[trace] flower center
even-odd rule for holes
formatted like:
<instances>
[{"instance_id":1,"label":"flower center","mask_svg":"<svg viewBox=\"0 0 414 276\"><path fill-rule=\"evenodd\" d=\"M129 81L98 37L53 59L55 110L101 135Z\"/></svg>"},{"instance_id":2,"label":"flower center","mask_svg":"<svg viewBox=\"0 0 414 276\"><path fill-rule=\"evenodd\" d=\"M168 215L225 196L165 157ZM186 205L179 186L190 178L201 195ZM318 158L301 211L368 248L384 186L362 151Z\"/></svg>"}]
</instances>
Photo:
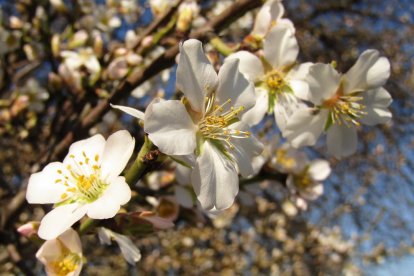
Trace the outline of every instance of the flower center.
<instances>
[{"instance_id":1,"label":"flower center","mask_svg":"<svg viewBox=\"0 0 414 276\"><path fill-rule=\"evenodd\" d=\"M296 163L295 158L289 156L287 150L283 149L278 149L276 152L276 159L277 163L278 163L287 169L291 169L295 167L296 165Z\"/></svg>"},{"instance_id":2,"label":"flower center","mask_svg":"<svg viewBox=\"0 0 414 276\"><path fill-rule=\"evenodd\" d=\"M59 276L63 276L68 274L76 270L78 267L81 261L81 259L79 255L75 253L70 252L68 253L63 255L62 258L57 261L53 262L52 263L51 265L55 273Z\"/></svg>"},{"instance_id":3,"label":"flower center","mask_svg":"<svg viewBox=\"0 0 414 276\"><path fill-rule=\"evenodd\" d=\"M336 94L331 98L325 101L322 106L330 110L330 119L332 123L336 123L340 125L344 124L349 127L353 125L359 126L361 124L356 120L367 113L365 111L366 106L359 102L364 98L353 94L347 95L343 95L341 87Z\"/></svg>"},{"instance_id":4,"label":"flower center","mask_svg":"<svg viewBox=\"0 0 414 276\"><path fill-rule=\"evenodd\" d=\"M239 121L238 116L240 112L244 110L244 105L237 108L232 107L227 107L231 102L230 98L221 105L217 105L215 102L215 97L214 92L211 97L206 97L205 106L205 112L204 116L201 120L198 125L199 130L202 136L206 139L220 140L223 141L233 150L234 146L231 142L231 138L246 138L250 137L250 132L234 129L230 129L227 127L234 123Z\"/></svg>"},{"instance_id":5,"label":"flower center","mask_svg":"<svg viewBox=\"0 0 414 276\"><path fill-rule=\"evenodd\" d=\"M294 182L296 187L300 190L304 190L312 186L313 182L313 181L307 171L309 170L307 169L305 169L301 174L297 175L294 176Z\"/></svg>"},{"instance_id":6,"label":"flower center","mask_svg":"<svg viewBox=\"0 0 414 276\"><path fill-rule=\"evenodd\" d=\"M284 74L281 72L275 69L268 73L265 77L265 82L270 92L271 91L273 93L278 93L282 92L282 90L286 85L286 83L284 79Z\"/></svg>"},{"instance_id":7,"label":"flower center","mask_svg":"<svg viewBox=\"0 0 414 276\"><path fill-rule=\"evenodd\" d=\"M82 152L83 158L77 158L73 155L68 156L73 160L74 166L70 165L66 166L67 171L63 172L61 169L57 171L61 178L56 179L54 183L62 184L67 187L66 192L61 194L61 199L64 200L70 198L76 201L86 203L90 203L98 199L105 190L108 185L106 182L101 179L101 175L99 161L99 155L95 155L93 160L87 156L85 152Z\"/></svg>"}]
</instances>

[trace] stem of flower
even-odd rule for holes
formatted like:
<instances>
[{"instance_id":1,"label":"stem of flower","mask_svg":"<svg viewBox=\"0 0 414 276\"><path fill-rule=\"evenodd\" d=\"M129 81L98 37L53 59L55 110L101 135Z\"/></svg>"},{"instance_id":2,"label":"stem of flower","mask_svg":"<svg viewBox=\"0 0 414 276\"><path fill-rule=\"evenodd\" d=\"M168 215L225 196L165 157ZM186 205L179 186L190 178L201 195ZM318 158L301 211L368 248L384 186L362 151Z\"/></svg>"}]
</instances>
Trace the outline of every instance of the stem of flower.
<instances>
[{"instance_id":1,"label":"stem of flower","mask_svg":"<svg viewBox=\"0 0 414 276\"><path fill-rule=\"evenodd\" d=\"M218 37L216 36L210 40L210 44L219 52L224 56L228 56L234 52L234 50L230 47L223 41Z\"/></svg>"},{"instance_id":2,"label":"stem of flower","mask_svg":"<svg viewBox=\"0 0 414 276\"><path fill-rule=\"evenodd\" d=\"M127 170L125 174L126 182L130 185L132 185L136 183L140 178L145 170L149 160L147 155L153 150L155 150L155 147L146 134L144 142L138 154L136 159L129 169Z\"/></svg>"}]
</instances>

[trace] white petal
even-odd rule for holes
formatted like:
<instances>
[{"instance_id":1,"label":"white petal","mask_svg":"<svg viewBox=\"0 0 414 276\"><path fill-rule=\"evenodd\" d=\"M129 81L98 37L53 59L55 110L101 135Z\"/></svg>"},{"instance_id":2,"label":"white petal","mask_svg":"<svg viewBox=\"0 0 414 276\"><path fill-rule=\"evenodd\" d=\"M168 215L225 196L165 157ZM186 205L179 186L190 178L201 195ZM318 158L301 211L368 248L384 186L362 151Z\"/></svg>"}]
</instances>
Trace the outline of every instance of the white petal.
<instances>
[{"instance_id":1,"label":"white petal","mask_svg":"<svg viewBox=\"0 0 414 276\"><path fill-rule=\"evenodd\" d=\"M317 114L312 114L314 113L313 109L307 108L309 109L301 109L295 112L291 117L288 122L285 131L281 134L295 147L300 147L310 145L314 145L324 129L325 124L327 120L328 111L322 110Z\"/></svg>"},{"instance_id":2,"label":"white petal","mask_svg":"<svg viewBox=\"0 0 414 276\"><path fill-rule=\"evenodd\" d=\"M150 140L158 147L161 152L170 155L187 155L193 153L196 147L196 143L195 126L184 105L180 101L174 100L170 100L153 104L151 109L147 109L145 116L145 124L144 129L149 135Z\"/></svg>"},{"instance_id":3,"label":"white petal","mask_svg":"<svg viewBox=\"0 0 414 276\"><path fill-rule=\"evenodd\" d=\"M254 87L253 83L247 80L242 73L238 69L239 60L235 59L230 59L225 62L222 66L219 72L218 79L219 77L219 85L217 89L217 94L216 94L219 104L223 103L229 99L231 99L231 105L235 108L243 106L245 111L246 111L253 107L255 103Z\"/></svg>"},{"instance_id":4,"label":"white petal","mask_svg":"<svg viewBox=\"0 0 414 276\"><path fill-rule=\"evenodd\" d=\"M114 178L120 175L124 169L128 162L133 152L135 145L135 139L125 130L121 130L109 136L106 142L102 158L101 165L101 177L109 181Z\"/></svg>"},{"instance_id":5,"label":"white petal","mask_svg":"<svg viewBox=\"0 0 414 276\"><path fill-rule=\"evenodd\" d=\"M130 188L126 182L124 177L118 177L111 182L100 198L88 205L88 209L87 214L90 218L97 219L105 219L110 218L115 216L119 210L121 205L126 204L130 200L131 196L131 192Z\"/></svg>"},{"instance_id":6,"label":"white petal","mask_svg":"<svg viewBox=\"0 0 414 276\"><path fill-rule=\"evenodd\" d=\"M144 120L144 114L143 112L133 108L126 106L116 105L112 105L111 103L111 107L117 109L118 109L138 119L143 120Z\"/></svg>"},{"instance_id":7,"label":"white petal","mask_svg":"<svg viewBox=\"0 0 414 276\"><path fill-rule=\"evenodd\" d=\"M235 148L230 151L237 163L240 172L243 177L247 177L251 175L255 172L252 166L253 157L257 156L261 154L263 150L263 144L259 141L252 135L248 138L235 138L231 140ZM231 129L235 129L243 131L249 131L248 125L243 122L233 123L229 128Z\"/></svg>"},{"instance_id":8,"label":"white petal","mask_svg":"<svg viewBox=\"0 0 414 276\"><path fill-rule=\"evenodd\" d=\"M298 109L302 109L307 107L296 98L296 96L289 93L284 93L280 95L279 95L275 103L274 108L274 114L276 122L278 127L282 133L285 131L286 125L289 119Z\"/></svg>"},{"instance_id":9,"label":"white petal","mask_svg":"<svg viewBox=\"0 0 414 276\"><path fill-rule=\"evenodd\" d=\"M270 0L265 3L260 10L256 16L256 17L252 33L259 36L265 36L269 30L273 22L275 22L283 16L284 12L284 8L280 1L281 0Z\"/></svg>"},{"instance_id":10,"label":"white petal","mask_svg":"<svg viewBox=\"0 0 414 276\"><path fill-rule=\"evenodd\" d=\"M331 169L328 161L319 159L315 160L314 160L309 164L309 168L308 172L312 179L318 181L322 181L326 179L329 175L331 173Z\"/></svg>"},{"instance_id":11,"label":"white petal","mask_svg":"<svg viewBox=\"0 0 414 276\"><path fill-rule=\"evenodd\" d=\"M46 240L54 239L71 227L74 223L81 219L86 213L87 209L86 208L87 204L82 206L76 203L73 204L63 205L56 208L51 211L42 219L38 232L39 237Z\"/></svg>"},{"instance_id":12,"label":"white petal","mask_svg":"<svg viewBox=\"0 0 414 276\"><path fill-rule=\"evenodd\" d=\"M289 85L290 87L293 91L295 96L301 99L310 101L309 100L310 96L309 95L309 86L306 81L300 80L296 80L292 79L289 81Z\"/></svg>"},{"instance_id":13,"label":"white petal","mask_svg":"<svg viewBox=\"0 0 414 276\"><path fill-rule=\"evenodd\" d=\"M45 242L43 244L39 249L36 254L36 258L40 260L45 266L47 266L49 262L54 261L60 258L62 253L61 250L61 246L57 240L56 239L52 239Z\"/></svg>"},{"instance_id":14,"label":"white petal","mask_svg":"<svg viewBox=\"0 0 414 276\"><path fill-rule=\"evenodd\" d=\"M286 18L282 18L277 21L277 25L282 26L289 29L294 33L296 32L294 25L292 21Z\"/></svg>"},{"instance_id":15,"label":"white petal","mask_svg":"<svg viewBox=\"0 0 414 276\"><path fill-rule=\"evenodd\" d=\"M176 165L175 176L178 183L182 185L187 185L191 183L191 168L189 168L180 164L177 163Z\"/></svg>"},{"instance_id":16,"label":"white petal","mask_svg":"<svg viewBox=\"0 0 414 276\"><path fill-rule=\"evenodd\" d=\"M334 124L327 130L327 140L328 152L337 158L346 157L356 152L357 146L357 134L356 130L353 126L349 127L345 125L340 125Z\"/></svg>"},{"instance_id":17,"label":"white petal","mask_svg":"<svg viewBox=\"0 0 414 276\"><path fill-rule=\"evenodd\" d=\"M299 47L296 39L294 33L290 29L283 26L278 25L271 29L264 43L264 56L267 61L275 68L279 68L283 66L288 66L292 64L296 61L299 51Z\"/></svg>"},{"instance_id":18,"label":"white petal","mask_svg":"<svg viewBox=\"0 0 414 276\"><path fill-rule=\"evenodd\" d=\"M49 164L40 172L31 175L29 179L26 195L27 201L31 204L39 204L56 203L62 201L62 195L66 190L68 188L64 186L63 183L56 183L55 181L62 178L62 174L58 174L58 170L65 172L66 170L64 164L59 162L54 162Z\"/></svg>"},{"instance_id":19,"label":"white petal","mask_svg":"<svg viewBox=\"0 0 414 276\"><path fill-rule=\"evenodd\" d=\"M218 82L217 74L205 55L202 48L202 44L199 40L191 39L180 45L180 55L176 75L177 79L176 84L178 89L181 90L188 99L191 105L194 110L200 112L203 110L204 100L206 96L216 89Z\"/></svg>"},{"instance_id":20,"label":"white petal","mask_svg":"<svg viewBox=\"0 0 414 276\"><path fill-rule=\"evenodd\" d=\"M192 173L191 177L194 190L203 209L209 210L215 207L218 210L228 209L233 203L239 189L238 184L239 181L236 169L232 161L231 161L208 142L205 142L202 154L197 159L197 163Z\"/></svg>"},{"instance_id":21,"label":"white petal","mask_svg":"<svg viewBox=\"0 0 414 276\"><path fill-rule=\"evenodd\" d=\"M98 73L100 70L100 66L99 62L95 56L92 56L87 59L86 58L85 64L84 62L86 68L87 68L89 72L95 74L93 73Z\"/></svg>"},{"instance_id":22,"label":"white petal","mask_svg":"<svg viewBox=\"0 0 414 276\"><path fill-rule=\"evenodd\" d=\"M75 253L82 254L82 246L80 238L77 232L71 228L70 228L67 230L62 234L58 237L59 240L64 243L64 244L70 251Z\"/></svg>"},{"instance_id":23,"label":"white petal","mask_svg":"<svg viewBox=\"0 0 414 276\"><path fill-rule=\"evenodd\" d=\"M182 206L186 208L192 208L193 206L193 197L191 192L185 187L177 185L176 187L175 185L175 196L176 198L178 203Z\"/></svg>"},{"instance_id":24,"label":"white petal","mask_svg":"<svg viewBox=\"0 0 414 276\"><path fill-rule=\"evenodd\" d=\"M84 154L89 158L90 158L92 161L97 154L99 157L99 164L102 159L102 155L105 147L106 141L102 135L98 134L87 139L81 140L72 144L69 149L69 151L63 162L66 165L71 164L74 170L79 166L73 163L83 161L84 161ZM71 155L75 156L75 158L71 158Z\"/></svg>"},{"instance_id":25,"label":"white petal","mask_svg":"<svg viewBox=\"0 0 414 276\"><path fill-rule=\"evenodd\" d=\"M226 61L232 59L239 59L239 68L240 72L244 74L246 78L250 79L249 80L254 82L258 80L262 77L264 76L264 69L262 63L259 58L255 55L249 52L245 51L239 51L233 54L232 54L226 58Z\"/></svg>"},{"instance_id":26,"label":"white petal","mask_svg":"<svg viewBox=\"0 0 414 276\"><path fill-rule=\"evenodd\" d=\"M388 106L391 104L392 100L391 95L383 88L381 87L376 89L370 90L360 94L363 98L361 103L366 106L364 112L368 113L359 119L363 124L370 125L382 124L388 122L392 117L392 113L388 110Z\"/></svg>"},{"instance_id":27,"label":"white petal","mask_svg":"<svg viewBox=\"0 0 414 276\"><path fill-rule=\"evenodd\" d=\"M268 91L264 89L260 88L256 88L255 91L256 102L254 107L249 110L243 114L242 119L242 121L246 123L250 126L254 126L260 123L264 117L268 109L269 102Z\"/></svg>"},{"instance_id":28,"label":"white petal","mask_svg":"<svg viewBox=\"0 0 414 276\"><path fill-rule=\"evenodd\" d=\"M323 194L324 189L322 184L320 183L316 183L316 185L301 192L301 196L306 199L309 200L315 200L320 196Z\"/></svg>"},{"instance_id":29,"label":"white petal","mask_svg":"<svg viewBox=\"0 0 414 276\"><path fill-rule=\"evenodd\" d=\"M349 93L357 91L362 91L379 87L385 84L390 75L390 64L387 58L379 56L379 52L376 50L365 50L359 57L357 61L348 72L344 75L345 83L345 93Z\"/></svg>"},{"instance_id":30,"label":"white petal","mask_svg":"<svg viewBox=\"0 0 414 276\"><path fill-rule=\"evenodd\" d=\"M313 65L309 68L309 72L307 80L309 87L309 100L315 104L318 105L322 104L324 100L330 99L336 92L339 86L340 80L340 76L338 72L329 64L324 64L318 63Z\"/></svg>"},{"instance_id":31,"label":"white petal","mask_svg":"<svg viewBox=\"0 0 414 276\"><path fill-rule=\"evenodd\" d=\"M133 265L141 259L141 255L140 251L136 246L130 239L129 237L112 232L113 237L118 244L120 248L121 252L126 260L130 265Z\"/></svg>"}]
</instances>

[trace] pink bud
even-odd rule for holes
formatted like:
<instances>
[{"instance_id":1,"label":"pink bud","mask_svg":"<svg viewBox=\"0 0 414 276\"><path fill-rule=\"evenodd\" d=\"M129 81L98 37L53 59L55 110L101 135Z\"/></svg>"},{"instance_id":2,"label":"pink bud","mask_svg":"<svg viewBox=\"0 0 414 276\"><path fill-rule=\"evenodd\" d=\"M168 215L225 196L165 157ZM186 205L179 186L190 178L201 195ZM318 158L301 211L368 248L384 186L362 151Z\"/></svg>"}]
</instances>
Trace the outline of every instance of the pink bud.
<instances>
[{"instance_id":1,"label":"pink bud","mask_svg":"<svg viewBox=\"0 0 414 276\"><path fill-rule=\"evenodd\" d=\"M17 232L18 232L23 236L27 238L30 238L32 235L37 234L37 233L40 223L36 221L31 221L33 222L29 222L17 228Z\"/></svg>"}]
</instances>

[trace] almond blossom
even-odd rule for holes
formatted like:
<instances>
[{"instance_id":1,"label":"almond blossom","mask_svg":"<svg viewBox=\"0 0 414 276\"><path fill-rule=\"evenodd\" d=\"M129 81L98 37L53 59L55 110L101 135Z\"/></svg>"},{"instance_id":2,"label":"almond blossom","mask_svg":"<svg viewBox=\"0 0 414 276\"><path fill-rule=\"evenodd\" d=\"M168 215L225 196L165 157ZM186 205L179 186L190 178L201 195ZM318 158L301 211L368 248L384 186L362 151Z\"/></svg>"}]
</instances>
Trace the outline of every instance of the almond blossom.
<instances>
[{"instance_id":1,"label":"almond blossom","mask_svg":"<svg viewBox=\"0 0 414 276\"><path fill-rule=\"evenodd\" d=\"M289 28L292 32L296 32L293 23L289 19L281 18L284 14L285 10L281 0L270 0L266 1L256 16L252 32L248 37L248 39L251 38L257 41L259 41L265 38L272 27L277 26L283 26Z\"/></svg>"},{"instance_id":2,"label":"almond blossom","mask_svg":"<svg viewBox=\"0 0 414 276\"><path fill-rule=\"evenodd\" d=\"M184 42L180 47L180 55L177 71L177 87L183 92L185 97L182 101L174 100L164 101L158 99L148 106L144 116L142 112L126 107L117 107L130 114L144 120L144 131L148 134L151 141L165 154L184 159L192 167L191 180L199 202L204 209L209 210L215 208L219 210L225 209L231 206L238 191L238 171L245 178L253 173L251 159L262 151L262 144L251 135L247 124L240 119L242 115L254 105L254 91L253 84L246 79L238 70L238 60L233 59L225 62L217 75L212 65L208 60L203 51L201 41L191 39Z\"/></svg>"},{"instance_id":3,"label":"almond blossom","mask_svg":"<svg viewBox=\"0 0 414 276\"><path fill-rule=\"evenodd\" d=\"M69 228L57 238L46 241L41 247L36 254L37 259L41 261L45 266L47 275L54 276L66 275L71 276L76 276L80 274L83 264L83 259L81 241L76 231L71 228Z\"/></svg>"},{"instance_id":4,"label":"almond blossom","mask_svg":"<svg viewBox=\"0 0 414 276\"><path fill-rule=\"evenodd\" d=\"M308 93L308 85L304 80L310 63L306 63L299 66L295 65L299 50L298 44L293 31L285 26L277 26L271 29L264 42L263 49L263 57L259 57L247 51L240 51L229 56L228 59L240 59L240 71L246 75L251 80L255 82L256 104L251 110L245 113L243 119L251 125L256 125L262 120L266 113L274 113L275 119L279 129L283 132L288 118L294 111L303 105L298 97L302 97Z\"/></svg>"},{"instance_id":5,"label":"almond blossom","mask_svg":"<svg viewBox=\"0 0 414 276\"><path fill-rule=\"evenodd\" d=\"M123 176L119 176L125 167L132 154L135 145L135 141L127 131L117 131L106 140L99 134L87 139L79 141L71 145L69 152L63 162L53 162L49 164L40 172L30 175L26 196L27 201L32 204L55 204L55 208L42 219L38 233L41 238L49 240L57 237L85 215L94 219L104 219L114 217L121 206L129 201L131 197L131 191Z\"/></svg>"},{"instance_id":6,"label":"almond blossom","mask_svg":"<svg viewBox=\"0 0 414 276\"><path fill-rule=\"evenodd\" d=\"M386 123L392 116L388 108L392 101L390 94L382 87L390 76L390 64L387 58L379 56L379 52L375 50L366 50L360 56L357 61L349 71L343 75L339 74L331 65L323 64L316 64L310 67L307 79L309 86L309 92L304 99L314 104L315 107L303 108L295 112L289 120L286 130L283 134L293 146L297 147L315 144L322 132L327 132L327 140L328 152L338 158L351 155L357 150L357 134L356 129L360 124L373 125Z\"/></svg>"}]
</instances>

